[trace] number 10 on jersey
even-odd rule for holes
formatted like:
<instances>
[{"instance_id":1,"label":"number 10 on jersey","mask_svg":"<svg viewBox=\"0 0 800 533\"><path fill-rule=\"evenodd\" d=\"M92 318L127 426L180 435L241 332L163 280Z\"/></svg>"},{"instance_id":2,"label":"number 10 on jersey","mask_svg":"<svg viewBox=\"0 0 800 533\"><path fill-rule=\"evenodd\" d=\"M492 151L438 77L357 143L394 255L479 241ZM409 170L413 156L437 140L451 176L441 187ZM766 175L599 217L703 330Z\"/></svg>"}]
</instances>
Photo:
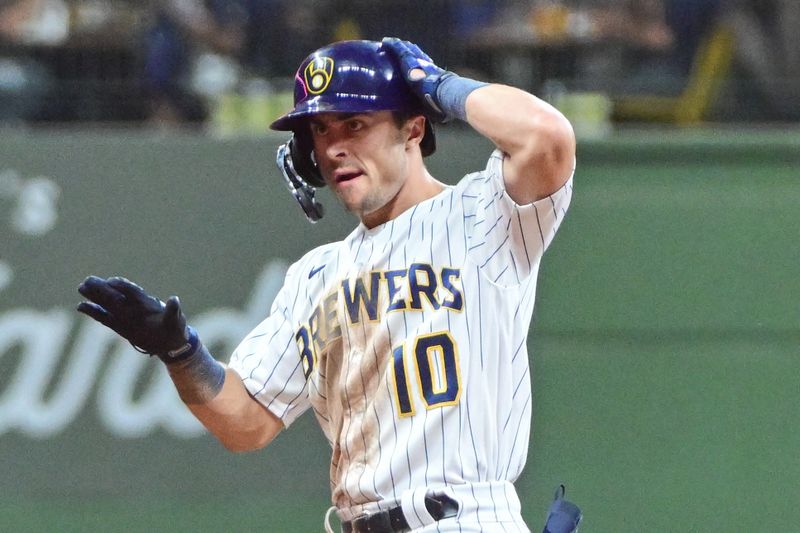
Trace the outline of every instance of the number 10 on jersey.
<instances>
[{"instance_id":1,"label":"number 10 on jersey","mask_svg":"<svg viewBox=\"0 0 800 533\"><path fill-rule=\"evenodd\" d=\"M409 379L409 369L413 366L423 401L428 410L458 403L460 395L460 374L457 347L449 332L438 332L417 337L414 341L410 354L407 353L407 342L393 348L393 363L396 404L401 417L412 416L415 412L414 400Z\"/></svg>"}]
</instances>

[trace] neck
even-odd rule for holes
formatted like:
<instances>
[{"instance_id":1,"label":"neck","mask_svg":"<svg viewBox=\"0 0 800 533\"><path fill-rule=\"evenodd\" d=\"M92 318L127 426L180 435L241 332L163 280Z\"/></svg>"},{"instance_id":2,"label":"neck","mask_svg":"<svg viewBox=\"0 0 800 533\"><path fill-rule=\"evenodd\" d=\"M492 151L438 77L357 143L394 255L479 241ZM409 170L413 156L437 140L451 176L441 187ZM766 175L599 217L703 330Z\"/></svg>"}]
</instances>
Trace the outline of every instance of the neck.
<instances>
[{"instance_id":1,"label":"neck","mask_svg":"<svg viewBox=\"0 0 800 533\"><path fill-rule=\"evenodd\" d=\"M405 211L417 204L435 196L445 189L445 185L434 178L427 170L424 165L420 165L415 172L411 173L394 198L382 207L363 216L361 220L364 225L370 229L387 222L395 218Z\"/></svg>"}]
</instances>

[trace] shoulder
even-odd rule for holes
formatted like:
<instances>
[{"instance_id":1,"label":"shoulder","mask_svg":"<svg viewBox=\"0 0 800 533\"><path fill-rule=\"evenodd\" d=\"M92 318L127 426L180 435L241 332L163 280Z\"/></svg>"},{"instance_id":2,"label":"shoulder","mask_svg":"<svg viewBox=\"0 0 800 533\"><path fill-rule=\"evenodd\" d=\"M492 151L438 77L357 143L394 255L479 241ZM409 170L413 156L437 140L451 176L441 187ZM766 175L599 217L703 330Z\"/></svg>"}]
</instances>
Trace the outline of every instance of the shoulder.
<instances>
[{"instance_id":1,"label":"shoulder","mask_svg":"<svg viewBox=\"0 0 800 533\"><path fill-rule=\"evenodd\" d=\"M499 149L495 149L490 155L483 169L469 173L461 178L454 188L454 192L463 194L468 191L475 191L479 189L488 187L493 188L502 187L504 154Z\"/></svg>"},{"instance_id":2,"label":"shoulder","mask_svg":"<svg viewBox=\"0 0 800 533\"><path fill-rule=\"evenodd\" d=\"M327 243L309 250L302 256L289 266L286 276L286 280L287 284L297 279L303 279L303 273L307 275L316 268L330 261L338 252L341 245L341 241L337 242Z\"/></svg>"},{"instance_id":3,"label":"shoulder","mask_svg":"<svg viewBox=\"0 0 800 533\"><path fill-rule=\"evenodd\" d=\"M506 175L508 156L497 148L491 154L484 169L466 175L461 179L456 188L464 195L484 195L488 194L496 197L507 196L509 201L519 206L532 205L545 199L558 196L566 188L571 189L575 171L575 161L573 157L572 169L566 177L553 192L529 202L521 203L514 199L507 187Z\"/></svg>"}]
</instances>

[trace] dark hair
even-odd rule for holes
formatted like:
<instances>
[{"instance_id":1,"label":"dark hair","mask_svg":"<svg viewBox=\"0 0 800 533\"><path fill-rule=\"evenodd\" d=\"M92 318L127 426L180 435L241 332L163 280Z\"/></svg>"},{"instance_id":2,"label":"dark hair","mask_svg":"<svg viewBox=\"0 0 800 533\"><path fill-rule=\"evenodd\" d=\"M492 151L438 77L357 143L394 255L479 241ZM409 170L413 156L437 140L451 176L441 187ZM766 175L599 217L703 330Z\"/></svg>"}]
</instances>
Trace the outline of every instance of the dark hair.
<instances>
[{"instance_id":1,"label":"dark hair","mask_svg":"<svg viewBox=\"0 0 800 533\"><path fill-rule=\"evenodd\" d=\"M421 115L425 115L420 111L404 110L394 110L390 112L398 128L402 128L402 127L410 118Z\"/></svg>"},{"instance_id":2,"label":"dark hair","mask_svg":"<svg viewBox=\"0 0 800 533\"><path fill-rule=\"evenodd\" d=\"M398 129L402 129L406 122L410 119L417 116L425 116L425 130L420 143L420 147L423 157L427 157L436 151L436 144L433 124L428 116L419 109L414 110L391 110L393 119Z\"/></svg>"}]
</instances>

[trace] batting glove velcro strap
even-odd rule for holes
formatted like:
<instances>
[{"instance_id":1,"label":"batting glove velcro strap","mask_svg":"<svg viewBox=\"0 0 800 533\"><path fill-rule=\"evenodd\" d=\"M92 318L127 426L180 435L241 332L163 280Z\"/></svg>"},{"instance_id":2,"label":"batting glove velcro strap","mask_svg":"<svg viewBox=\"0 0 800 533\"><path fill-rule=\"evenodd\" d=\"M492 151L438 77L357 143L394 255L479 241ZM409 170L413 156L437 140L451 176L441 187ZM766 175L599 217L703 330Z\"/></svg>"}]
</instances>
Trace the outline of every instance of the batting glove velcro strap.
<instances>
[{"instance_id":1,"label":"batting glove velcro strap","mask_svg":"<svg viewBox=\"0 0 800 533\"><path fill-rule=\"evenodd\" d=\"M122 277L113 277L106 279L90 275L78 287L78 292L88 300L80 303L77 310L108 327L127 340L139 351L156 356L168 364L188 359L197 353L202 345L195 330L188 326L177 296L172 296L166 303L146 293L142 287Z\"/></svg>"},{"instance_id":2,"label":"batting glove velcro strap","mask_svg":"<svg viewBox=\"0 0 800 533\"><path fill-rule=\"evenodd\" d=\"M582 513L577 505L564 499L565 491L564 485L560 485L556 491L554 500L550 506L546 523L543 533L573 533L578 531L578 527L582 517Z\"/></svg>"}]
</instances>

